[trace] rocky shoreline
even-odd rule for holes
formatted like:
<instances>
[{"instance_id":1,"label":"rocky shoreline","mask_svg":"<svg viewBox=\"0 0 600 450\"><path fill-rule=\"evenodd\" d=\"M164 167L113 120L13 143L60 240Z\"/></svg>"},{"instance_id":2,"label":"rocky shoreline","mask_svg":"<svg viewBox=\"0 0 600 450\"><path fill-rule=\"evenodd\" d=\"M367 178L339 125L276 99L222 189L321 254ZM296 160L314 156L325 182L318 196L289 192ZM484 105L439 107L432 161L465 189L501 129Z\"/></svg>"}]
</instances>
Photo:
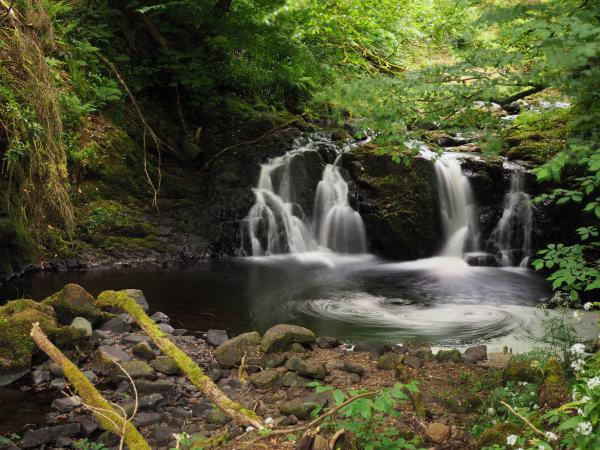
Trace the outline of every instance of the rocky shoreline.
<instances>
[{"instance_id":1,"label":"rocky shoreline","mask_svg":"<svg viewBox=\"0 0 600 450\"><path fill-rule=\"evenodd\" d=\"M310 330L295 325L277 324L262 336L257 332L249 332L230 338L225 330L210 330L202 336L170 325L170 317L155 311L151 317L170 340L194 360L227 396L266 419L266 423L275 428L305 423L311 419L313 409L333 406L331 392L317 393L309 383L316 382L346 391L356 389L373 391L392 386L407 377L420 383L419 399L404 405L402 419L397 425L403 434L424 446L442 449L467 449L480 447L469 435L467 425L484 403L487 390L508 379L516 380L523 376L521 368L509 361L509 355L488 354L485 346L475 346L462 353L457 350L440 350L434 355L428 343L410 340L400 345L371 341L343 343L334 337L316 336ZM174 435L184 433L199 439L220 436L225 430L229 441L216 448L238 449L252 432L234 423L185 378L174 360L161 354L150 338L138 327L130 316L116 311L101 311L94 305L95 299L77 285L67 285L63 290L45 300L42 305L51 305L58 321L85 338L80 345L67 347L65 351L106 398L131 414L137 402L139 409L132 421L153 448L166 449L175 447ZM31 347L33 365L22 370L18 390L56 396L41 423L12 431L23 437L0 448L77 448L77 442L100 442L108 448L117 448L118 438L101 430L89 410L71 390L60 366L49 360L43 361ZM294 441L274 440L264 448L296 448ZM147 312L150 307L141 291L127 290ZM111 362L116 360L134 380L138 394L137 398L122 371ZM0 375L4 385L18 380L6 378L10 372L4 359ZM479 388L466 390L466 381ZM6 315L7 307L18 301L8 303L0 313ZM323 448L313 444L315 450Z\"/></svg>"}]
</instances>

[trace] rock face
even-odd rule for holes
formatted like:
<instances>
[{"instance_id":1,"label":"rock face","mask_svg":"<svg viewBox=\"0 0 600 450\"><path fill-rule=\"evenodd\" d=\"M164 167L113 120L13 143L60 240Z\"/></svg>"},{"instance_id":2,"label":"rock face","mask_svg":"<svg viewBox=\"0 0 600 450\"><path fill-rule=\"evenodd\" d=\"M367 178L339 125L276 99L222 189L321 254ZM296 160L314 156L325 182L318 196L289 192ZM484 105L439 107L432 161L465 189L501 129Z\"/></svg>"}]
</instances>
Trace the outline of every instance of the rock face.
<instances>
[{"instance_id":1,"label":"rock face","mask_svg":"<svg viewBox=\"0 0 600 450\"><path fill-rule=\"evenodd\" d=\"M51 305L56 312L57 317L60 323L67 325L71 323L75 317L79 316L89 320L92 325L96 324L103 316L102 312L95 306L95 299L86 291L81 286L74 284L67 284L63 289L44 300L44 303Z\"/></svg>"},{"instance_id":2,"label":"rock face","mask_svg":"<svg viewBox=\"0 0 600 450\"><path fill-rule=\"evenodd\" d=\"M289 350L294 343L303 344L308 344L316 342L316 336L311 330L295 325L280 324L273 327L266 332L262 339L261 348L264 352L269 353L283 352Z\"/></svg>"},{"instance_id":3,"label":"rock face","mask_svg":"<svg viewBox=\"0 0 600 450\"><path fill-rule=\"evenodd\" d=\"M394 162L389 153L378 152L375 146L368 144L344 156L343 165L355 181L352 195L366 227L370 248L378 253L397 259L414 259L431 256L441 247L442 232L439 212L435 170L432 162L423 158L413 157L408 164Z\"/></svg>"},{"instance_id":4,"label":"rock face","mask_svg":"<svg viewBox=\"0 0 600 450\"><path fill-rule=\"evenodd\" d=\"M253 356L257 355L261 339L258 332L250 332L248 333L244 333L229 340L215 349L215 355L220 364L227 367L239 365L244 355Z\"/></svg>"}]
</instances>

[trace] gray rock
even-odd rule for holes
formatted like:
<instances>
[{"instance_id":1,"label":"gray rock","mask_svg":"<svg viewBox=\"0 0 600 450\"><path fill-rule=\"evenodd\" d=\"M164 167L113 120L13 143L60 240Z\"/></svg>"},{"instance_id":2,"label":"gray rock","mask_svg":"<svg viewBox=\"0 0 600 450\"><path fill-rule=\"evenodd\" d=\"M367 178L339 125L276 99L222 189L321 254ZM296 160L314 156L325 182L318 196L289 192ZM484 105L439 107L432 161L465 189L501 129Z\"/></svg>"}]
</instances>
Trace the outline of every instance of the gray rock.
<instances>
[{"instance_id":1,"label":"gray rock","mask_svg":"<svg viewBox=\"0 0 600 450\"><path fill-rule=\"evenodd\" d=\"M134 355L141 359L146 360L152 360L156 358L156 356L149 343L144 341L145 342L140 342L134 345L132 349Z\"/></svg>"},{"instance_id":2,"label":"gray rock","mask_svg":"<svg viewBox=\"0 0 600 450\"><path fill-rule=\"evenodd\" d=\"M30 373L30 368L24 368L22 369L18 369L0 370L0 387L6 386L20 379Z\"/></svg>"},{"instance_id":3,"label":"gray rock","mask_svg":"<svg viewBox=\"0 0 600 450\"><path fill-rule=\"evenodd\" d=\"M138 360L134 360L130 361L121 362L121 367L115 366L110 370L109 375L113 383L117 384L128 379L124 371L134 380L142 378L147 379L155 379L156 377L154 369L147 364L146 362Z\"/></svg>"},{"instance_id":4,"label":"gray rock","mask_svg":"<svg viewBox=\"0 0 600 450\"><path fill-rule=\"evenodd\" d=\"M322 362L314 361L309 361L301 364L298 370L298 373L305 376L316 379L324 379L328 373L326 367Z\"/></svg>"},{"instance_id":5,"label":"gray rock","mask_svg":"<svg viewBox=\"0 0 600 450\"><path fill-rule=\"evenodd\" d=\"M261 344L261 349L267 353L275 353L289 350L293 343L304 344L310 344L316 342L316 337L312 331L306 328L295 325L283 324L279 324L269 329L263 336Z\"/></svg>"},{"instance_id":6,"label":"gray rock","mask_svg":"<svg viewBox=\"0 0 600 450\"><path fill-rule=\"evenodd\" d=\"M111 332L98 329L94 329L92 333L92 338L96 340L102 340L109 339L111 336Z\"/></svg>"},{"instance_id":7,"label":"gray rock","mask_svg":"<svg viewBox=\"0 0 600 450\"><path fill-rule=\"evenodd\" d=\"M280 381L281 377L280 373L273 369L268 369L256 373L250 376L250 382L255 386L261 388L267 388L271 387L275 385Z\"/></svg>"},{"instance_id":8,"label":"gray rock","mask_svg":"<svg viewBox=\"0 0 600 450\"><path fill-rule=\"evenodd\" d=\"M109 331L114 333L118 333L129 332L131 329L131 325L121 318L123 317L117 316L102 324L99 328L102 331Z\"/></svg>"},{"instance_id":9,"label":"gray rock","mask_svg":"<svg viewBox=\"0 0 600 450\"><path fill-rule=\"evenodd\" d=\"M55 447L60 448L64 448L68 447L73 443L74 439L70 437L60 437L56 439L55 443Z\"/></svg>"},{"instance_id":10,"label":"gray rock","mask_svg":"<svg viewBox=\"0 0 600 450\"><path fill-rule=\"evenodd\" d=\"M350 373L349 376L350 380L355 383L359 383L361 381L361 377L359 374L355 373Z\"/></svg>"},{"instance_id":11,"label":"gray rock","mask_svg":"<svg viewBox=\"0 0 600 450\"><path fill-rule=\"evenodd\" d=\"M71 323L70 326L73 328L83 330L87 336L92 336L92 324L86 318L82 317L75 317Z\"/></svg>"},{"instance_id":12,"label":"gray rock","mask_svg":"<svg viewBox=\"0 0 600 450\"><path fill-rule=\"evenodd\" d=\"M308 380L300 376L293 372L288 372L284 374L281 382L283 386L288 387L304 387L308 381Z\"/></svg>"},{"instance_id":13,"label":"gray rock","mask_svg":"<svg viewBox=\"0 0 600 450\"><path fill-rule=\"evenodd\" d=\"M155 321L157 323L168 323L170 322L170 318L165 314L161 312L155 312L151 317L151 319Z\"/></svg>"},{"instance_id":14,"label":"gray rock","mask_svg":"<svg viewBox=\"0 0 600 450\"><path fill-rule=\"evenodd\" d=\"M214 354L220 364L225 367L230 367L239 365L245 354L248 362L248 357L252 358L257 356L258 352L258 346L261 340L260 335L256 332L251 332L247 333L244 333L229 340L215 349Z\"/></svg>"},{"instance_id":15,"label":"gray rock","mask_svg":"<svg viewBox=\"0 0 600 450\"><path fill-rule=\"evenodd\" d=\"M134 299L137 304L141 306L146 313L149 309L149 305L142 291L137 289L128 289L124 290L124 292Z\"/></svg>"},{"instance_id":16,"label":"gray rock","mask_svg":"<svg viewBox=\"0 0 600 450\"><path fill-rule=\"evenodd\" d=\"M142 396L139 400L139 404L140 408L145 409L149 409L153 408L159 404L160 402L164 400L164 396L159 393L153 393L148 395Z\"/></svg>"},{"instance_id":17,"label":"gray rock","mask_svg":"<svg viewBox=\"0 0 600 450\"><path fill-rule=\"evenodd\" d=\"M226 330L219 330L209 329L206 335L206 341L211 345L215 346L219 346L225 343L229 339Z\"/></svg>"},{"instance_id":18,"label":"gray rock","mask_svg":"<svg viewBox=\"0 0 600 450\"><path fill-rule=\"evenodd\" d=\"M146 427L158 423L162 422L162 416L160 413L152 412L138 412L132 421L135 426L140 427Z\"/></svg>"},{"instance_id":19,"label":"gray rock","mask_svg":"<svg viewBox=\"0 0 600 450\"><path fill-rule=\"evenodd\" d=\"M179 328L178 329L174 329L173 333L171 333L175 336L183 336L188 334L188 330L187 329Z\"/></svg>"},{"instance_id":20,"label":"gray rock","mask_svg":"<svg viewBox=\"0 0 600 450\"><path fill-rule=\"evenodd\" d=\"M325 405L325 400L314 396L307 396L309 397L295 399L283 402L279 404L279 409L282 414L287 415L292 415L302 420L310 418L313 410L317 407Z\"/></svg>"},{"instance_id":21,"label":"gray rock","mask_svg":"<svg viewBox=\"0 0 600 450\"><path fill-rule=\"evenodd\" d=\"M223 375L223 373L220 369L216 368L212 368L207 371L207 375L215 383L219 381Z\"/></svg>"},{"instance_id":22,"label":"gray rock","mask_svg":"<svg viewBox=\"0 0 600 450\"><path fill-rule=\"evenodd\" d=\"M487 349L486 345L477 345L479 346L470 347L465 350L465 356L469 356L468 357L476 362L480 361L487 360Z\"/></svg>"},{"instance_id":23,"label":"gray rock","mask_svg":"<svg viewBox=\"0 0 600 450\"><path fill-rule=\"evenodd\" d=\"M84 376L92 383L94 384L98 382L98 377L93 371L89 370L83 372Z\"/></svg>"},{"instance_id":24,"label":"gray rock","mask_svg":"<svg viewBox=\"0 0 600 450\"><path fill-rule=\"evenodd\" d=\"M291 352L298 353L306 353L309 351L301 344L297 343L293 343L290 349Z\"/></svg>"},{"instance_id":25,"label":"gray rock","mask_svg":"<svg viewBox=\"0 0 600 450\"><path fill-rule=\"evenodd\" d=\"M340 345L340 341L336 338L326 336L322 336L317 338L316 342L319 347L323 349L327 349L334 348Z\"/></svg>"},{"instance_id":26,"label":"gray rock","mask_svg":"<svg viewBox=\"0 0 600 450\"><path fill-rule=\"evenodd\" d=\"M66 383L64 379L62 378L55 378L50 382L49 387L54 390L60 391L65 388Z\"/></svg>"},{"instance_id":27,"label":"gray rock","mask_svg":"<svg viewBox=\"0 0 600 450\"><path fill-rule=\"evenodd\" d=\"M44 375L45 370L41 368L37 368L39 369L36 369L31 372L32 378L34 384L37 385L41 384L45 382Z\"/></svg>"},{"instance_id":28,"label":"gray rock","mask_svg":"<svg viewBox=\"0 0 600 450\"><path fill-rule=\"evenodd\" d=\"M173 434L177 432L178 430L174 428L167 425L161 425L152 430L151 436L151 440L161 444L167 443L173 440Z\"/></svg>"},{"instance_id":29,"label":"gray rock","mask_svg":"<svg viewBox=\"0 0 600 450\"><path fill-rule=\"evenodd\" d=\"M387 351L390 351L391 349L389 345L375 341L366 340L362 341L359 341L355 346L353 350L355 352L367 352L377 357Z\"/></svg>"},{"instance_id":30,"label":"gray rock","mask_svg":"<svg viewBox=\"0 0 600 450\"><path fill-rule=\"evenodd\" d=\"M460 352L454 348L450 350L439 350L435 357L438 362L453 362L458 363L462 362L462 356Z\"/></svg>"},{"instance_id":31,"label":"gray rock","mask_svg":"<svg viewBox=\"0 0 600 450\"><path fill-rule=\"evenodd\" d=\"M77 436L80 432L81 428L79 423L69 423L70 424L41 428L26 432L20 444L21 448L30 448L37 447L57 441L59 438Z\"/></svg>"},{"instance_id":32,"label":"gray rock","mask_svg":"<svg viewBox=\"0 0 600 450\"><path fill-rule=\"evenodd\" d=\"M403 363L408 366L414 369L418 369L422 367L423 365L423 361L422 359L415 356L409 355L408 355L403 359Z\"/></svg>"},{"instance_id":33,"label":"gray rock","mask_svg":"<svg viewBox=\"0 0 600 450\"><path fill-rule=\"evenodd\" d=\"M173 334L174 330L174 328L170 325L166 323L159 323L158 326L159 330L166 334Z\"/></svg>"},{"instance_id":34,"label":"gray rock","mask_svg":"<svg viewBox=\"0 0 600 450\"><path fill-rule=\"evenodd\" d=\"M150 366L159 372L163 373L167 375L178 375L182 373L181 369L179 367L173 358L166 356L161 356L150 362Z\"/></svg>"},{"instance_id":35,"label":"gray rock","mask_svg":"<svg viewBox=\"0 0 600 450\"><path fill-rule=\"evenodd\" d=\"M64 377L64 373L63 369L60 364L58 364L54 362L50 362L47 366L51 374L55 377Z\"/></svg>"},{"instance_id":36,"label":"gray rock","mask_svg":"<svg viewBox=\"0 0 600 450\"><path fill-rule=\"evenodd\" d=\"M306 359L302 357L298 356L292 356L286 361L285 365L288 370L294 371L298 371L302 365L306 363Z\"/></svg>"},{"instance_id":37,"label":"gray rock","mask_svg":"<svg viewBox=\"0 0 600 450\"><path fill-rule=\"evenodd\" d=\"M365 373L367 369L362 365L360 364L349 361L343 363L341 367L342 370L349 373L355 373L361 376Z\"/></svg>"},{"instance_id":38,"label":"gray rock","mask_svg":"<svg viewBox=\"0 0 600 450\"><path fill-rule=\"evenodd\" d=\"M67 397L56 399L52 401L51 406L52 409L62 413L67 413L78 407L82 405L80 398Z\"/></svg>"},{"instance_id":39,"label":"gray rock","mask_svg":"<svg viewBox=\"0 0 600 450\"><path fill-rule=\"evenodd\" d=\"M265 354L262 359L261 366L265 368L276 368L282 366L286 362L286 358L285 354L278 353L274 354Z\"/></svg>"},{"instance_id":40,"label":"gray rock","mask_svg":"<svg viewBox=\"0 0 600 450\"><path fill-rule=\"evenodd\" d=\"M163 393L175 388L175 386L172 382L164 380L158 380L154 381L146 380L137 380L136 383L136 388L140 394Z\"/></svg>"},{"instance_id":41,"label":"gray rock","mask_svg":"<svg viewBox=\"0 0 600 450\"><path fill-rule=\"evenodd\" d=\"M113 346L109 346L101 345L96 351L98 358L102 361L115 361L119 362L128 361L132 360L132 356L126 352L117 347Z\"/></svg>"},{"instance_id":42,"label":"gray rock","mask_svg":"<svg viewBox=\"0 0 600 450\"><path fill-rule=\"evenodd\" d=\"M127 344L135 344L143 342L147 342L147 343L151 342L151 338L149 336L136 334L131 334L124 336L121 340L122 343Z\"/></svg>"},{"instance_id":43,"label":"gray rock","mask_svg":"<svg viewBox=\"0 0 600 450\"><path fill-rule=\"evenodd\" d=\"M84 416L80 422L83 432L88 436L95 432L98 428L98 424L93 418L88 416Z\"/></svg>"}]
</instances>

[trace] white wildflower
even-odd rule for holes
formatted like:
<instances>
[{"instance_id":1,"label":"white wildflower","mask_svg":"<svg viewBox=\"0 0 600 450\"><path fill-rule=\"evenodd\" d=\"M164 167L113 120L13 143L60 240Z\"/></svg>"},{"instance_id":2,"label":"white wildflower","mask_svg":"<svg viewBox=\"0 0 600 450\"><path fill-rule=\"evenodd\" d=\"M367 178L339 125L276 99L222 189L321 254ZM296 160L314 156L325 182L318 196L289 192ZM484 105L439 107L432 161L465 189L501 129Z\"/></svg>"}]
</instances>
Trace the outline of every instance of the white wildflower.
<instances>
[{"instance_id":1,"label":"white wildflower","mask_svg":"<svg viewBox=\"0 0 600 450\"><path fill-rule=\"evenodd\" d=\"M590 397L585 395L581 397L580 400L582 403L586 403L590 401Z\"/></svg>"},{"instance_id":2,"label":"white wildflower","mask_svg":"<svg viewBox=\"0 0 600 450\"><path fill-rule=\"evenodd\" d=\"M583 306L584 309L586 310L590 310L593 306L594 305L590 302L586 302Z\"/></svg>"},{"instance_id":3,"label":"white wildflower","mask_svg":"<svg viewBox=\"0 0 600 450\"><path fill-rule=\"evenodd\" d=\"M274 419L271 417L267 417L264 421L265 424L270 425L268 424L272 424L274 423Z\"/></svg>"},{"instance_id":4,"label":"white wildflower","mask_svg":"<svg viewBox=\"0 0 600 450\"><path fill-rule=\"evenodd\" d=\"M579 415L583 416L584 414L584 413L583 409L579 408L577 408L577 411L578 415Z\"/></svg>"},{"instance_id":5,"label":"white wildflower","mask_svg":"<svg viewBox=\"0 0 600 450\"><path fill-rule=\"evenodd\" d=\"M535 404L534 406L533 404L533 409L535 410L539 409L539 405Z\"/></svg>"},{"instance_id":6,"label":"white wildflower","mask_svg":"<svg viewBox=\"0 0 600 450\"><path fill-rule=\"evenodd\" d=\"M492 415L495 414L495 409L493 407L489 407L487 410L488 414Z\"/></svg>"},{"instance_id":7,"label":"white wildflower","mask_svg":"<svg viewBox=\"0 0 600 450\"><path fill-rule=\"evenodd\" d=\"M549 431L545 433L545 436L548 440L553 441L557 440L558 438L558 436L554 433Z\"/></svg>"},{"instance_id":8,"label":"white wildflower","mask_svg":"<svg viewBox=\"0 0 600 450\"><path fill-rule=\"evenodd\" d=\"M592 430L592 424L589 422L582 422L577 426L576 431L579 433L584 436L587 436L591 434Z\"/></svg>"},{"instance_id":9,"label":"white wildflower","mask_svg":"<svg viewBox=\"0 0 600 450\"><path fill-rule=\"evenodd\" d=\"M575 355L581 356L582 355L585 353L585 348L584 344L580 343L576 343L570 348L570 352Z\"/></svg>"},{"instance_id":10,"label":"white wildflower","mask_svg":"<svg viewBox=\"0 0 600 450\"><path fill-rule=\"evenodd\" d=\"M574 311L573 314L573 318L578 321L582 320L581 319L581 313L578 311Z\"/></svg>"},{"instance_id":11,"label":"white wildflower","mask_svg":"<svg viewBox=\"0 0 600 450\"><path fill-rule=\"evenodd\" d=\"M250 432L254 430L254 427L250 426L249 425L246 429L246 432Z\"/></svg>"},{"instance_id":12,"label":"white wildflower","mask_svg":"<svg viewBox=\"0 0 600 450\"><path fill-rule=\"evenodd\" d=\"M528 384L528 382L526 381L520 381L517 383L521 386L527 386Z\"/></svg>"},{"instance_id":13,"label":"white wildflower","mask_svg":"<svg viewBox=\"0 0 600 450\"><path fill-rule=\"evenodd\" d=\"M538 450L545 450L546 448L546 446L542 444L539 444L538 446Z\"/></svg>"},{"instance_id":14,"label":"white wildflower","mask_svg":"<svg viewBox=\"0 0 600 450\"><path fill-rule=\"evenodd\" d=\"M521 447L520 447L515 450L525 450Z\"/></svg>"},{"instance_id":15,"label":"white wildflower","mask_svg":"<svg viewBox=\"0 0 600 450\"><path fill-rule=\"evenodd\" d=\"M587 385L590 390L591 390L599 386L600 386L600 376L595 376L587 381Z\"/></svg>"},{"instance_id":16,"label":"white wildflower","mask_svg":"<svg viewBox=\"0 0 600 450\"><path fill-rule=\"evenodd\" d=\"M581 359L577 359L577 360L572 361L570 366L577 372L582 372L584 368L585 362L585 361Z\"/></svg>"},{"instance_id":17,"label":"white wildflower","mask_svg":"<svg viewBox=\"0 0 600 450\"><path fill-rule=\"evenodd\" d=\"M506 441L507 445L512 446L513 446L516 444L517 440L517 436L513 434L507 436Z\"/></svg>"}]
</instances>

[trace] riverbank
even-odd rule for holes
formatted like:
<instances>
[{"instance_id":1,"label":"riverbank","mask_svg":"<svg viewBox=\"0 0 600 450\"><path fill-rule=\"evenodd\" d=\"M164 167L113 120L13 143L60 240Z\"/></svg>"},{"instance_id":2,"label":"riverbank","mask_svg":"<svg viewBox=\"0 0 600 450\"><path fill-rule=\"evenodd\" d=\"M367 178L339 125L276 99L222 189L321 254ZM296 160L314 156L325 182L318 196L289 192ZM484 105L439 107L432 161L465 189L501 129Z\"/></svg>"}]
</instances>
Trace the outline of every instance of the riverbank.
<instances>
[{"instance_id":1,"label":"riverbank","mask_svg":"<svg viewBox=\"0 0 600 450\"><path fill-rule=\"evenodd\" d=\"M151 311L152 317L169 339L194 360L227 396L259 414L274 429L307 425L314 418L313 409L325 411L340 402L333 390L340 390L349 396L355 391L375 391L417 382L418 389L396 405L397 417L390 417L380 426L393 427L405 439L419 447L446 449L475 449L503 443L510 430L506 428L482 433L485 415L499 386L513 389L517 382L530 383L531 402L543 410L565 399L566 385L557 388L551 405L544 405L543 385L550 373L535 372L527 360L507 353L489 353L484 345L469 347L462 353L457 350L438 350L435 354L427 342L410 339L399 345L367 340L344 344L334 337L317 336L309 329L293 325L276 325L264 333L250 332L230 338L225 330L212 330L199 334L180 328L166 314ZM176 446L174 435L189 435L194 440L227 437L214 448L231 449L249 448L296 449L304 431L254 442L256 432L233 423L184 377L174 360L161 354L149 336L140 329L129 315L114 311L110 314L97 309L93 298L77 285L69 285L44 303L52 306L57 322L71 324L66 327L89 337L67 352L105 397L130 413L139 406L132 421L154 449L167 449ZM38 414L23 415L21 425L16 420L3 424L4 448L85 448L81 442L99 442L107 448L116 448L118 438L102 431L89 411L73 391L59 366L33 352L33 364L5 392L22 392L37 398L54 399L39 402ZM323 443L331 441L335 429L324 427L310 449L324 449ZM128 290L145 311L150 307L141 291ZM121 371L110 360L118 361L134 380L138 397ZM10 408L18 418L24 405L1 404L2 415ZM71 321L76 308L83 316ZM316 384L331 387L320 392ZM0 376L6 381L6 370Z\"/></svg>"}]
</instances>

